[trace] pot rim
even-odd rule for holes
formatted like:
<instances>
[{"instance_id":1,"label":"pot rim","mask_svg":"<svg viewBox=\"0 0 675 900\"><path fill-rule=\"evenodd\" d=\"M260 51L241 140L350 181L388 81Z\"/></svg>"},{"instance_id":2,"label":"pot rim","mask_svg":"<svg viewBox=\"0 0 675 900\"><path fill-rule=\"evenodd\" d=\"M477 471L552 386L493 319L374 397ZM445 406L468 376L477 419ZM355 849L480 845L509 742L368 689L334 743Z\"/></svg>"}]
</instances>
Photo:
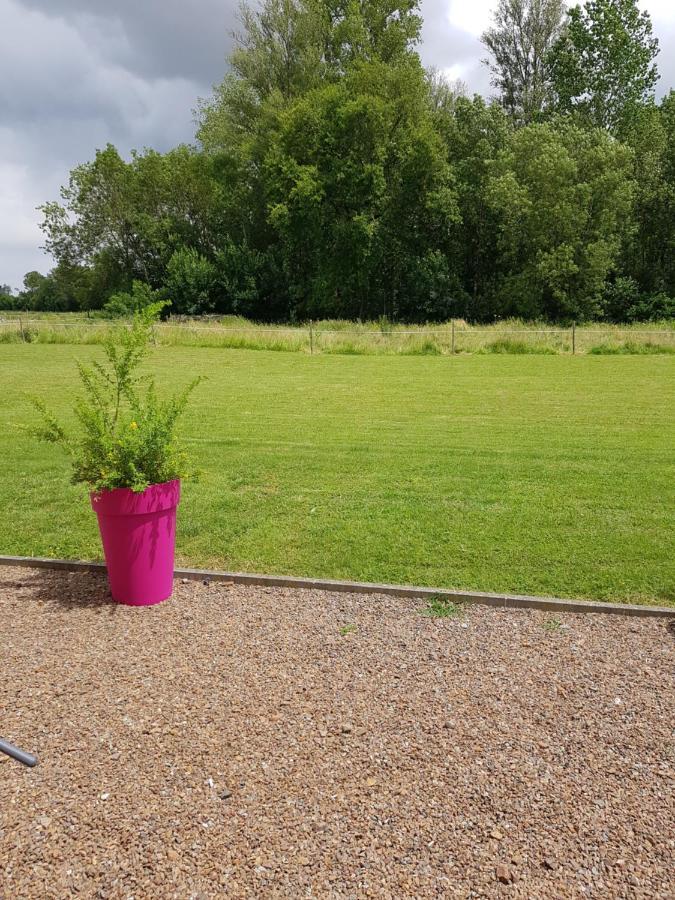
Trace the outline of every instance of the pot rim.
<instances>
[{"instance_id":1,"label":"pot rim","mask_svg":"<svg viewBox=\"0 0 675 900\"><path fill-rule=\"evenodd\" d=\"M176 507L180 500L180 479L175 479L170 481L151 484L144 491L135 492L130 488L118 488L96 492L90 492L90 500L92 508L96 513L109 516L140 515L156 513Z\"/></svg>"}]
</instances>

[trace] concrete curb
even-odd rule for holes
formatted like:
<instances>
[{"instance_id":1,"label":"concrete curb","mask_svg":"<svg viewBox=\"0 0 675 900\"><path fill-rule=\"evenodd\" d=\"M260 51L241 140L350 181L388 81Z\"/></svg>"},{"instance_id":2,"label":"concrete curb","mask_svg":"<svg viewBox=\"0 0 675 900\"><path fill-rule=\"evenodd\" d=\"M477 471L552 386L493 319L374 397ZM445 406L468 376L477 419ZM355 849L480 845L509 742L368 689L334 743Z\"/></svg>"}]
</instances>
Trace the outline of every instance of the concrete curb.
<instances>
[{"instance_id":1,"label":"concrete curb","mask_svg":"<svg viewBox=\"0 0 675 900\"><path fill-rule=\"evenodd\" d=\"M381 594L422 599L432 596L440 596L460 602L474 603L493 607L531 609L570 613L595 613L645 617L675 618L675 608L609 603L507 594L499 594L414 586L355 582L324 579L303 578L181 568L177 568L174 576L196 580L225 581L240 584L372 594ZM104 563L57 559L0 556L0 565L33 568L45 568L70 571L100 571L105 569Z\"/></svg>"}]
</instances>

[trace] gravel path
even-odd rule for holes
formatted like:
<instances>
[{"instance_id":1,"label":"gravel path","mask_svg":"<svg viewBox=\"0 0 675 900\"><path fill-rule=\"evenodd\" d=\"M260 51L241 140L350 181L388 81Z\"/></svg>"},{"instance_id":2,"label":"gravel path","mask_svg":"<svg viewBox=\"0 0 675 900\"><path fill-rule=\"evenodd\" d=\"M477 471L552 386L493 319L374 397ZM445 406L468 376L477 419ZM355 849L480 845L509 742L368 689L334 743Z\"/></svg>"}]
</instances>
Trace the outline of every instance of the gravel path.
<instances>
[{"instance_id":1,"label":"gravel path","mask_svg":"<svg viewBox=\"0 0 675 900\"><path fill-rule=\"evenodd\" d=\"M375 897L670 898L674 897L675 809L673 794L673 725L675 721L675 635L666 621L583 614L552 614L471 607L458 619L432 620L419 614L416 600L310 591L179 582L171 602L137 610L110 604L102 575L3 568L0 572L0 735L40 755L32 771L0 755L0 898L48 898Z\"/></svg>"}]
</instances>

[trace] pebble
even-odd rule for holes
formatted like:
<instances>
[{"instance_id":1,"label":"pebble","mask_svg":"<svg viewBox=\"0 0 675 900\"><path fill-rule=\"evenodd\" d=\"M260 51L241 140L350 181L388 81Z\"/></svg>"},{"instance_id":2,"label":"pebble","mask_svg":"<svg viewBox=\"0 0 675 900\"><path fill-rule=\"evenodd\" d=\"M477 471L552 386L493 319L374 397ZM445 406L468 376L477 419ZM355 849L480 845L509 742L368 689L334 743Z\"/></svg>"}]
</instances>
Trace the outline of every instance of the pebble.
<instances>
[{"instance_id":1,"label":"pebble","mask_svg":"<svg viewBox=\"0 0 675 900\"><path fill-rule=\"evenodd\" d=\"M0 571L0 659L13 676L3 682L2 736L40 753L39 768L26 771L5 757L0 780L0 896L164 898L235 896L421 898L514 896L547 900L569 897L668 897L672 881L671 730L675 715L673 636L659 620L562 613L575 641L542 639L545 612L467 607L465 629L419 616L416 602L402 598L232 585L225 594L202 589L201 580L177 579L173 599L145 611L111 605L104 577L66 578L63 574L21 569L21 603L8 570ZM347 621L358 627L358 641L339 641L339 627Z\"/></svg>"},{"instance_id":2,"label":"pebble","mask_svg":"<svg viewBox=\"0 0 675 900\"><path fill-rule=\"evenodd\" d=\"M503 864L499 864L496 868L495 873L498 880L502 883L509 884L513 879L513 874L511 870L507 865Z\"/></svg>"}]
</instances>

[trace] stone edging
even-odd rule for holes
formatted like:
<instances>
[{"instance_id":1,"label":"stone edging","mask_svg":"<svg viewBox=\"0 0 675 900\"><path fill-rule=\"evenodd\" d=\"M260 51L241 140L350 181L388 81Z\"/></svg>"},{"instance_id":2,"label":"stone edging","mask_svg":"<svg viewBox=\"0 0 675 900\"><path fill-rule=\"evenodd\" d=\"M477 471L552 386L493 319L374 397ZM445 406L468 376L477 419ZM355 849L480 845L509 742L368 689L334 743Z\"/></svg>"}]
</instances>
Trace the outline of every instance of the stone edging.
<instances>
[{"instance_id":1,"label":"stone edging","mask_svg":"<svg viewBox=\"0 0 675 900\"><path fill-rule=\"evenodd\" d=\"M571 613L596 613L646 617L675 618L675 608L609 603L519 595L488 593L413 586L355 582L335 580L227 572L212 570L177 568L174 576L196 580L224 581L240 584L359 593L381 594L422 599L432 596L440 596L460 602L474 603L494 607L532 609ZM42 558L0 556L0 565L73 571L99 571L105 568L104 563Z\"/></svg>"}]
</instances>

